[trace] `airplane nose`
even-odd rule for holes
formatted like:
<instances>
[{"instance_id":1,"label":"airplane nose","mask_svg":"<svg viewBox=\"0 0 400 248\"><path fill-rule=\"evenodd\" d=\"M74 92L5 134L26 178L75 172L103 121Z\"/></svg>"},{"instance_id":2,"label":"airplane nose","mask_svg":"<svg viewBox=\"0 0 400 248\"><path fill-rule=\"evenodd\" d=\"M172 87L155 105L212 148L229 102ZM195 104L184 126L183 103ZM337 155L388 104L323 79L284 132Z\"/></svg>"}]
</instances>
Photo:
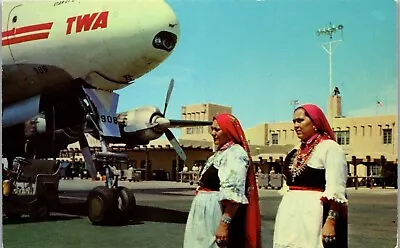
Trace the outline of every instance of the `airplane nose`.
<instances>
[{"instance_id":1,"label":"airplane nose","mask_svg":"<svg viewBox=\"0 0 400 248\"><path fill-rule=\"evenodd\" d=\"M103 31L101 38L92 43L98 44L98 50L89 61L98 68L92 70L90 74L85 77L86 81L90 82L93 86L106 90L115 90L124 88L145 74L153 70L170 56L177 44L180 32L178 19L172 7L163 0L120 0L110 5L108 25ZM107 53L106 60L103 51ZM97 74L101 71L101 75Z\"/></svg>"},{"instance_id":2,"label":"airplane nose","mask_svg":"<svg viewBox=\"0 0 400 248\"><path fill-rule=\"evenodd\" d=\"M163 11L158 13L164 17L159 19L160 24L164 29L156 34L153 39L152 44L154 48L164 50L170 53L175 47L178 39L179 31L179 27L177 18L175 13L171 7L163 0L164 4Z\"/></svg>"}]
</instances>

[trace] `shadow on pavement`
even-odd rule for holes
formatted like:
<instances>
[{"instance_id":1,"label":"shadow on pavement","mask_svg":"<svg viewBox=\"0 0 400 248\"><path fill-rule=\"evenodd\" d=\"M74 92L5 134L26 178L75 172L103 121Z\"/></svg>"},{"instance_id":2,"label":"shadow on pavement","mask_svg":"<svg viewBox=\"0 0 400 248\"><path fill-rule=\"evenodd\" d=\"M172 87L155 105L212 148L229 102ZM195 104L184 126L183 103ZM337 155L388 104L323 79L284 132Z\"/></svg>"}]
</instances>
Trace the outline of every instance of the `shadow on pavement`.
<instances>
[{"instance_id":1,"label":"shadow on pavement","mask_svg":"<svg viewBox=\"0 0 400 248\"><path fill-rule=\"evenodd\" d=\"M180 223L185 224L188 216L187 212L148 206L137 205L135 211L134 217L127 225L136 225L143 224L144 221L160 222L173 223ZM82 201L81 202L65 203L61 204L54 212L73 216L75 217L61 217L65 219L58 219L60 220L65 220L81 218L87 216L87 206L86 202ZM126 224L112 224L112 226L121 226Z\"/></svg>"},{"instance_id":2,"label":"shadow on pavement","mask_svg":"<svg viewBox=\"0 0 400 248\"><path fill-rule=\"evenodd\" d=\"M67 216L63 215L52 216L52 215L42 220L34 220L28 217L23 216L19 218L3 218L3 225L22 224L31 223L46 222L65 221L66 221L74 219L79 219L82 217L76 216Z\"/></svg>"},{"instance_id":3,"label":"shadow on pavement","mask_svg":"<svg viewBox=\"0 0 400 248\"><path fill-rule=\"evenodd\" d=\"M137 225L143 224L144 221L160 222L173 223L178 223L185 224L189 213L180 211L155 207L137 205L133 219L127 224L113 224L110 226ZM36 222L59 221L66 221L75 219L79 219L87 216L87 206L86 202L82 202L64 203L58 206L58 208L52 211L52 215L45 219L41 221L35 221L27 217L9 219L7 218L3 218L3 224L18 224Z\"/></svg>"},{"instance_id":4,"label":"shadow on pavement","mask_svg":"<svg viewBox=\"0 0 400 248\"><path fill-rule=\"evenodd\" d=\"M175 194L180 195L181 192L193 192L193 196L194 194L195 189L189 188L158 188L140 189L130 188L134 194L139 193L155 195ZM71 195L75 196L86 197L89 192L89 190L80 190L82 189L69 190L63 189L65 190L61 190L58 192L62 195ZM169 193L164 193L167 192Z\"/></svg>"},{"instance_id":5,"label":"shadow on pavement","mask_svg":"<svg viewBox=\"0 0 400 248\"><path fill-rule=\"evenodd\" d=\"M137 205L136 210L136 214L134 218L134 220L139 221L146 221L161 222L172 223L185 224L187 220L188 214L188 212L174 210L155 207Z\"/></svg>"},{"instance_id":6,"label":"shadow on pavement","mask_svg":"<svg viewBox=\"0 0 400 248\"><path fill-rule=\"evenodd\" d=\"M87 205L85 201L75 201L77 202L68 203L64 203L60 204L56 210L53 211L55 212L65 214L83 216L87 216Z\"/></svg>"}]
</instances>

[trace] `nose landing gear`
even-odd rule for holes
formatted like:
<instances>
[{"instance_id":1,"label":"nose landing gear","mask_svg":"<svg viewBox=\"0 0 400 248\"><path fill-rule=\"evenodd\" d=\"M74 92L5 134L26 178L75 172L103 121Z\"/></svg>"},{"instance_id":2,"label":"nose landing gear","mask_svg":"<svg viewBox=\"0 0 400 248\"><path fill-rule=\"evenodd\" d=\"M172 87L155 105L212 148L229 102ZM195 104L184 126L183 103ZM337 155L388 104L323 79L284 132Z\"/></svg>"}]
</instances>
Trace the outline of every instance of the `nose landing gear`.
<instances>
[{"instance_id":1,"label":"nose landing gear","mask_svg":"<svg viewBox=\"0 0 400 248\"><path fill-rule=\"evenodd\" d=\"M123 154L107 152L100 152L95 154L95 160L97 163L100 173L105 175L105 185L96 187L90 191L87 197L88 217L93 225L102 225L119 224L128 223L134 216L136 204L136 200L132 190L118 185L118 180L119 174L116 168L118 168L121 163L127 161L127 155Z\"/></svg>"}]
</instances>

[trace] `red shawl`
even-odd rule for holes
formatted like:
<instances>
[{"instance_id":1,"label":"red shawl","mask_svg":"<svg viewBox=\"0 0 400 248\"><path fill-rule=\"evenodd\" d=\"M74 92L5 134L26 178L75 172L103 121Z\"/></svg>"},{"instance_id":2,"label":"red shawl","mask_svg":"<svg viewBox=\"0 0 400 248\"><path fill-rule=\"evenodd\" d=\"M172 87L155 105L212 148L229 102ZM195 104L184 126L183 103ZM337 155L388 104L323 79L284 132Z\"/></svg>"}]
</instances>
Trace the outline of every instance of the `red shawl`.
<instances>
[{"instance_id":1,"label":"red shawl","mask_svg":"<svg viewBox=\"0 0 400 248\"><path fill-rule=\"evenodd\" d=\"M305 104L296 108L296 110L300 108L304 109L304 110L309 117L312 121L315 126L320 133L326 136L328 136L327 138L331 139L335 141L336 141L335 138L334 133L331 128L330 125L323 112L319 107L313 104Z\"/></svg>"},{"instance_id":2,"label":"red shawl","mask_svg":"<svg viewBox=\"0 0 400 248\"><path fill-rule=\"evenodd\" d=\"M297 162L296 167L300 167L304 165L308 159L311 153L315 146L323 140L331 139L335 141L334 133L331 128L322 110L317 106L313 104L305 104L296 108L295 111L298 109L303 109L308 117L310 118L318 132L307 140L302 142L299 150L297 153Z\"/></svg>"},{"instance_id":3,"label":"red shawl","mask_svg":"<svg viewBox=\"0 0 400 248\"><path fill-rule=\"evenodd\" d=\"M251 158L250 154L250 150L242 128L237 118L230 114L224 114L226 113L215 116L215 119L223 132L229 136L234 142L241 145L247 152L249 157L250 163L247 173L247 179L246 177L247 187L246 195L249 202L246 211L245 219L246 241L246 248L261 248L261 220L260 216L259 203L258 190L255 177L254 167Z\"/></svg>"}]
</instances>

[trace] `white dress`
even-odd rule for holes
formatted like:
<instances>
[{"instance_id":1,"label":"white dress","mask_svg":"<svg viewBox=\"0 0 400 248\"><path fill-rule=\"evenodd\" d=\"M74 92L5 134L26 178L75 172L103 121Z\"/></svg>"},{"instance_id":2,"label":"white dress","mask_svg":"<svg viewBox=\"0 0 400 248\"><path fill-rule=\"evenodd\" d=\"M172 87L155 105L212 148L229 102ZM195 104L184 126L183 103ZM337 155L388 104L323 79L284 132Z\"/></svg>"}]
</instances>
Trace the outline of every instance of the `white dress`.
<instances>
[{"instance_id":1,"label":"white dress","mask_svg":"<svg viewBox=\"0 0 400 248\"><path fill-rule=\"evenodd\" d=\"M325 169L325 177L326 183L324 192L299 190L289 190L284 193L282 200L279 206L275 222L273 245L274 248L323 248L322 237L323 209L323 204L320 198L325 197L330 200L334 200L342 203L347 203L346 194L347 170L347 164L344 151L337 143L331 140L324 140L317 144L307 163L308 166L315 169Z\"/></svg>"},{"instance_id":2,"label":"white dress","mask_svg":"<svg viewBox=\"0 0 400 248\"><path fill-rule=\"evenodd\" d=\"M220 180L220 187L219 191L199 191L193 200L186 224L183 247L186 248L217 248L215 241L215 233L222 216L222 211L220 201L225 200L231 200L243 204L248 204L248 200L245 194L245 186L247 171L249 164L249 159L246 151L239 144L235 144L224 150L218 151L208 159L200 176L212 165L218 170L218 176Z\"/></svg>"}]
</instances>

